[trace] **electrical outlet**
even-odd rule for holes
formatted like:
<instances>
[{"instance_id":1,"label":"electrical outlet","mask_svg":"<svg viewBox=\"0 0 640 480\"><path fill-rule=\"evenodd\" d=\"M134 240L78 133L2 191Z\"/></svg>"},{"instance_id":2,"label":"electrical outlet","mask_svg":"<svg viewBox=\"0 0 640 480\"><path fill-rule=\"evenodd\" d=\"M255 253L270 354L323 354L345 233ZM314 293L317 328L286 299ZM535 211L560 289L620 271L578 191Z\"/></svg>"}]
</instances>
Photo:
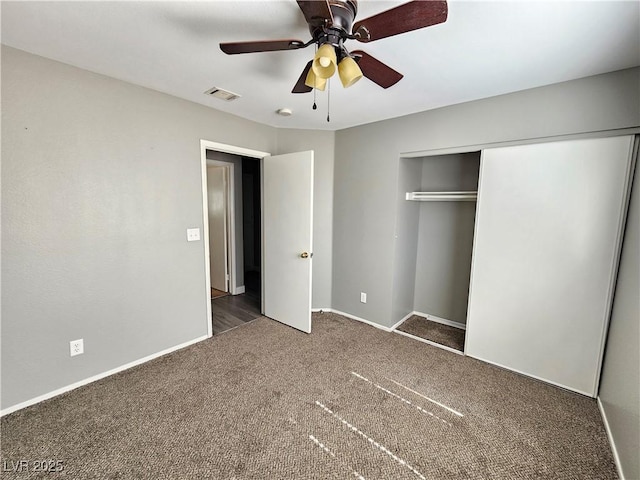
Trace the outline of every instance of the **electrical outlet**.
<instances>
[{"instance_id":1,"label":"electrical outlet","mask_svg":"<svg viewBox=\"0 0 640 480\"><path fill-rule=\"evenodd\" d=\"M83 339L79 339L70 342L70 356L74 356L79 355L84 353Z\"/></svg>"},{"instance_id":2,"label":"electrical outlet","mask_svg":"<svg viewBox=\"0 0 640 480\"><path fill-rule=\"evenodd\" d=\"M361 292L360 295L360 299L361 303L367 303L367 294L363 292Z\"/></svg>"},{"instance_id":3,"label":"electrical outlet","mask_svg":"<svg viewBox=\"0 0 640 480\"><path fill-rule=\"evenodd\" d=\"M187 230L187 239L189 242L194 241L199 241L200 239L200 229L198 228L190 228L188 229Z\"/></svg>"}]
</instances>

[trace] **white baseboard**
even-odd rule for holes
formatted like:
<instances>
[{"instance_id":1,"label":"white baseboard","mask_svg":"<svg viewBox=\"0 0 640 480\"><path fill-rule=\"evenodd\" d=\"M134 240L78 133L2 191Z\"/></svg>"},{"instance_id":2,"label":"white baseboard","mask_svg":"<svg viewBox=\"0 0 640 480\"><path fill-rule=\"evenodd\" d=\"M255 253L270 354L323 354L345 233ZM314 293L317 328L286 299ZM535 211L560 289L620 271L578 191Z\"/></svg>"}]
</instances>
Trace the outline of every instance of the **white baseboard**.
<instances>
[{"instance_id":1,"label":"white baseboard","mask_svg":"<svg viewBox=\"0 0 640 480\"><path fill-rule=\"evenodd\" d=\"M544 383L556 386L569 391L575 392L588 397L595 398L595 394L592 392L583 391L539 376L531 374L515 368L472 354L465 350L465 355L478 360L518 374L527 377L540 381Z\"/></svg>"},{"instance_id":2,"label":"white baseboard","mask_svg":"<svg viewBox=\"0 0 640 480\"><path fill-rule=\"evenodd\" d=\"M604 407L599 396L597 398L597 402L603 421L608 438L612 451L618 474L621 480L625 480L620 459L617 450L611 429L605 412Z\"/></svg>"},{"instance_id":3,"label":"white baseboard","mask_svg":"<svg viewBox=\"0 0 640 480\"><path fill-rule=\"evenodd\" d=\"M333 311L329 308L312 308L311 311L313 313L330 313Z\"/></svg>"},{"instance_id":4,"label":"white baseboard","mask_svg":"<svg viewBox=\"0 0 640 480\"><path fill-rule=\"evenodd\" d=\"M440 348L444 350L464 356L463 352L441 344L407 333L399 330L396 330L393 332L410 338L430 345L436 347Z\"/></svg>"},{"instance_id":5,"label":"white baseboard","mask_svg":"<svg viewBox=\"0 0 640 480\"><path fill-rule=\"evenodd\" d=\"M410 318L415 314L415 312L411 312L404 317L391 327L391 331L393 331L397 329L400 325Z\"/></svg>"},{"instance_id":6,"label":"white baseboard","mask_svg":"<svg viewBox=\"0 0 640 480\"><path fill-rule=\"evenodd\" d=\"M338 310L327 308L323 308L321 309L312 309L312 312L319 312L321 311L329 313L333 313L355 320L369 325L387 332L391 332L393 328L383 326L360 317L355 316Z\"/></svg>"},{"instance_id":7,"label":"white baseboard","mask_svg":"<svg viewBox=\"0 0 640 480\"><path fill-rule=\"evenodd\" d=\"M414 315L422 316L432 321L465 330L467 328L464 324L437 317L432 315L414 311L408 314L391 327L386 327L357 316L344 312L330 308L313 308L311 311L315 313L320 312L335 313L357 321L362 322L388 332L395 331L400 325Z\"/></svg>"},{"instance_id":8,"label":"white baseboard","mask_svg":"<svg viewBox=\"0 0 640 480\"><path fill-rule=\"evenodd\" d=\"M446 319L429 314L415 311L411 314L427 318L430 322L431 321L460 329L466 330L466 325L462 323Z\"/></svg>"},{"instance_id":9,"label":"white baseboard","mask_svg":"<svg viewBox=\"0 0 640 480\"><path fill-rule=\"evenodd\" d=\"M237 286L232 293L232 295L237 295L246 293L245 292L245 287L244 285L242 286Z\"/></svg>"},{"instance_id":10,"label":"white baseboard","mask_svg":"<svg viewBox=\"0 0 640 480\"><path fill-rule=\"evenodd\" d=\"M45 394L33 398L7 408L0 411L0 417L14 412L57 396L101 379L147 362L162 356L184 348L210 338L206 335L169 348L115 368L102 373L98 374Z\"/></svg>"}]
</instances>

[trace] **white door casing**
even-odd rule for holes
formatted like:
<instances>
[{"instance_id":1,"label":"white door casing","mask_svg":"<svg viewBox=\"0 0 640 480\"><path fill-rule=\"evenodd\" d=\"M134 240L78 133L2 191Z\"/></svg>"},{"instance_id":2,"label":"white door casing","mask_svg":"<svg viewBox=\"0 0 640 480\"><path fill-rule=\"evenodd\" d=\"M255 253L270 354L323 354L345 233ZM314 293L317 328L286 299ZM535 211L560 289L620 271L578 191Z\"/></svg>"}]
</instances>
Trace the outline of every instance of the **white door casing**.
<instances>
[{"instance_id":1,"label":"white door casing","mask_svg":"<svg viewBox=\"0 0 640 480\"><path fill-rule=\"evenodd\" d=\"M312 230L313 194L313 151L308 151L275 156L268 156L263 159L262 171L263 271L263 296L264 314L268 317L310 334L311 328Z\"/></svg>"},{"instance_id":2,"label":"white door casing","mask_svg":"<svg viewBox=\"0 0 640 480\"><path fill-rule=\"evenodd\" d=\"M212 314L210 266L208 215L207 168L207 151L209 150L262 159L270 153L201 139L200 145L202 193L203 207L203 227L205 278L205 289L202 293L205 304L205 315L204 319L208 337L213 336L212 321ZM235 232L233 227L234 209L234 202L230 202L229 206L230 214L229 230L230 242L230 279L231 293L236 295L235 270ZM213 161L212 164L220 164L228 166L230 179L234 179L234 163ZM234 199L234 184L230 180L229 187L229 197Z\"/></svg>"}]
</instances>

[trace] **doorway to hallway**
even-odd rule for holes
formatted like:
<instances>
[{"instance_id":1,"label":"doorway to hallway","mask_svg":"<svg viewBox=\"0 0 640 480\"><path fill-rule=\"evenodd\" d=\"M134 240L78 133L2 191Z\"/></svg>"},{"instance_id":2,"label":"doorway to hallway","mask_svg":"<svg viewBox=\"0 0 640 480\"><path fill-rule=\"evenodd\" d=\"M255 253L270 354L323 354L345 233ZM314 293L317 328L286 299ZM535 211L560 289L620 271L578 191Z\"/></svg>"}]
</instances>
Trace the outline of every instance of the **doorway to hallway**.
<instances>
[{"instance_id":1,"label":"doorway to hallway","mask_svg":"<svg viewBox=\"0 0 640 480\"><path fill-rule=\"evenodd\" d=\"M209 255L211 294L211 329L213 336L261 316L262 237L261 214L261 163L260 159L211 150L206 151L207 195L208 199Z\"/></svg>"},{"instance_id":2,"label":"doorway to hallway","mask_svg":"<svg viewBox=\"0 0 640 480\"><path fill-rule=\"evenodd\" d=\"M212 315L213 304L210 298L210 290L212 286L210 252L208 210L207 169L210 161L230 165L229 187L230 195L228 219L228 269L230 293L234 296L246 293L245 273L244 222L242 207L243 194L248 196L247 205L254 209L246 218L249 233L246 240L251 244L247 250L247 278L249 289L256 293L260 292L260 312L268 317L307 333L311 332L311 315L313 186L313 151L301 152L273 156L266 153L239 147L201 140L201 157L203 190L205 280L207 295L207 317L208 337L213 335ZM253 195L242 191L242 158L258 163L259 169L244 181L254 183ZM258 208L248 197L259 199L260 203Z\"/></svg>"}]
</instances>

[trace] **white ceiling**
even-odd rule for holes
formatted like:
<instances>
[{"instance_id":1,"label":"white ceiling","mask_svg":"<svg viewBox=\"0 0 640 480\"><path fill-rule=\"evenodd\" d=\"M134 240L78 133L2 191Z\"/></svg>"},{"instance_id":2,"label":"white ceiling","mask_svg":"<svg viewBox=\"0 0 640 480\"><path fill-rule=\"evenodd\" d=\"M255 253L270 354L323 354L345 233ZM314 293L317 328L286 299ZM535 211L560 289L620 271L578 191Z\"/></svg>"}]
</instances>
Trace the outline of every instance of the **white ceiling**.
<instances>
[{"instance_id":1,"label":"white ceiling","mask_svg":"<svg viewBox=\"0 0 640 480\"><path fill-rule=\"evenodd\" d=\"M326 122L327 92L318 92L318 110L312 111L313 93L293 95L290 91L313 52L313 46L303 50L226 56L218 47L219 42L290 38L307 41L310 37L304 18L294 0L142 2L138 1L34 2L30 1L2 2L2 43L23 50L163 92L272 126L335 130L407 114L640 65L640 3L634 0L618 1L569 0L449 1L449 15L446 23L365 44L349 40L348 49L362 49L405 75L399 83L385 91L365 78L347 90L334 78L330 94L331 122ZM360 0L357 21L400 4L405 1ZM241 94L242 98L228 103L202 94L213 85ZM283 106L294 111L291 117L280 117L274 112Z\"/></svg>"}]
</instances>

